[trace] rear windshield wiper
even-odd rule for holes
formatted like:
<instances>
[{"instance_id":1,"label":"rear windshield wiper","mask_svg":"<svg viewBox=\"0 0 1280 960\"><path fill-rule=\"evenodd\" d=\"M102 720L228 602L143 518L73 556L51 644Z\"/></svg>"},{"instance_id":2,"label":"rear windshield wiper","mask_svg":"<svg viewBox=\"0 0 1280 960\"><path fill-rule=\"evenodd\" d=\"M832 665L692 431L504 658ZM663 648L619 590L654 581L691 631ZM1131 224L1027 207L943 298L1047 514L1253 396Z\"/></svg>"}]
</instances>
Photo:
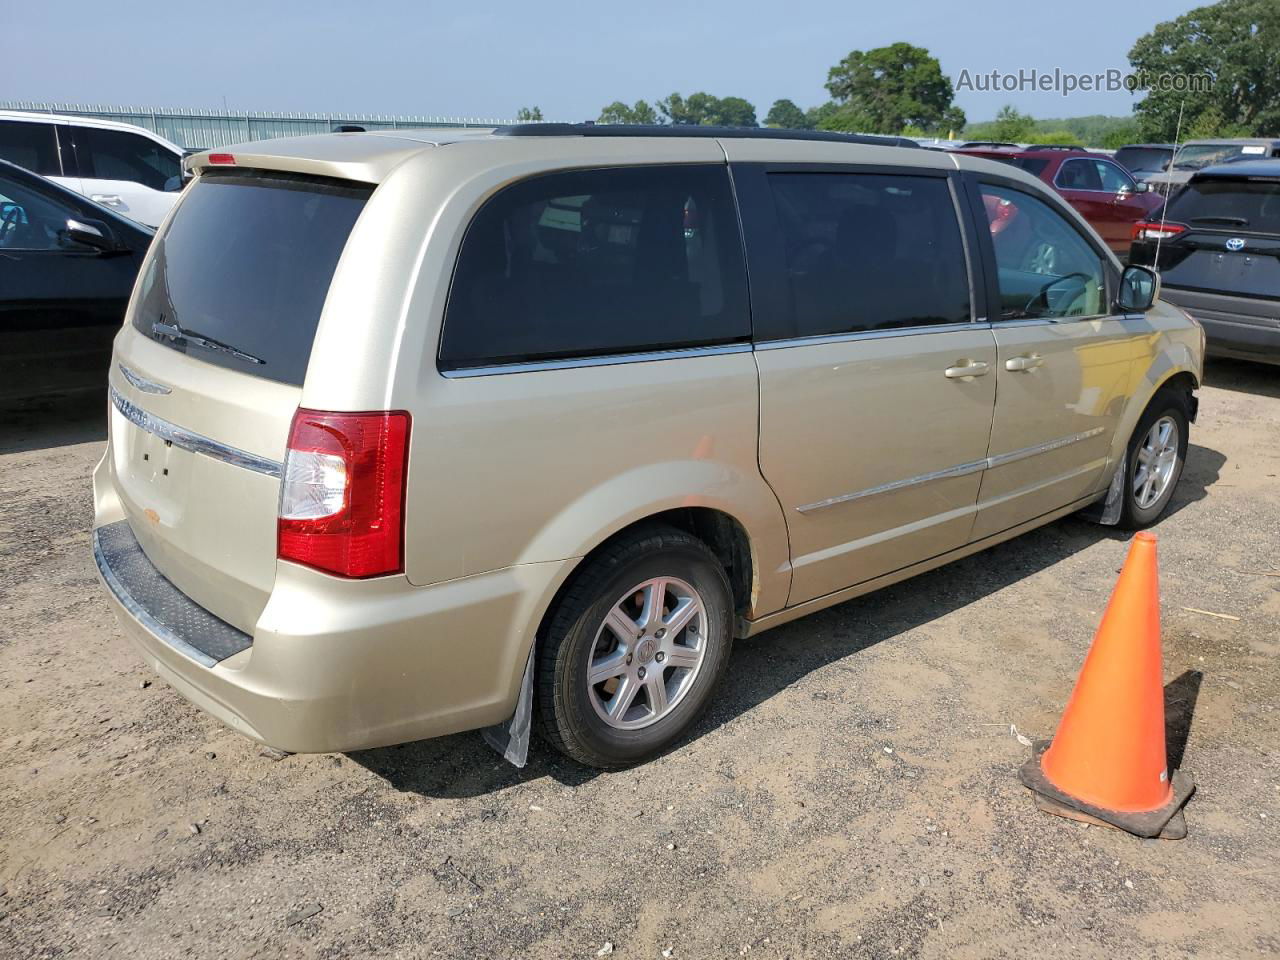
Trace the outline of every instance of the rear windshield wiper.
<instances>
[{"instance_id":1,"label":"rear windshield wiper","mask_svg":"<svg viewBox=\"0 0 1280 960\"><path fill-rule=\"evenodd\" d=\"M1204 216L1200 217L1194 217L1189 220L1193 223L1221 223L1242 226L1246 226L1250 223L1247 218L1228 216Z\"/></svg>"},{"instance_id":2,"label":"rear windshield wiper","mask_svg":"<svg viewBox=\"0 0 1280 960\"><path fill-rule=\"evenodd\" d=\"M151 328L154 333L176 340L192 343L214 351L227 353L247 362L258 364L266 364L265 360L248 353L216 339L187 330L183 330L177 323L169 324L162 318L152 323Z\"/></svg>"}]
</instances>

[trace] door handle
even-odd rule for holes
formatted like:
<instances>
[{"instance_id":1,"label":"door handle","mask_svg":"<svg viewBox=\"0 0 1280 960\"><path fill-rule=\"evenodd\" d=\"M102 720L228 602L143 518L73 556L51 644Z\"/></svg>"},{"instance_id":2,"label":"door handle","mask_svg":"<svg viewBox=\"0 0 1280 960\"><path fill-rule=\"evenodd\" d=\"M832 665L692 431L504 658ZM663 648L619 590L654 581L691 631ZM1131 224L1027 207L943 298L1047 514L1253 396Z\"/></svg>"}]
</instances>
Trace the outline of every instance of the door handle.
<instances>
[{"instance_id":1,"label":"door handle","mask_svg":"<svg viewBox=\"0 0 1280 960\"><path fill-rule=\"evenodd\" d=\"M957 365L946 368L943 375L950 379L964 379L982 376L988 373L990 367L986 362L978 361L966 361L962 360Z\"/></svg>"},{"instance_id":2,"label":"door handle","mask_svg":"<svg viewBox=\"0 0 1280 960\"><path fill-rule=\"evenodd\" d=\"M1009 371L1028 371L1033 369L1042 365L1044 361L1041 356L1034 354L1012 357L1005 362L1005 369Z\"/></svg>"},{"instance_id":3,"label":"door handle","mask_svg":"<svg viewBox=\"0 0 1280 960\"><path fill-rule=\"evenodd\" d=\"M109 206L119 206L122 202L119 195L94 194L90 196L93 201Z\"/></svg>"}]
</instances>

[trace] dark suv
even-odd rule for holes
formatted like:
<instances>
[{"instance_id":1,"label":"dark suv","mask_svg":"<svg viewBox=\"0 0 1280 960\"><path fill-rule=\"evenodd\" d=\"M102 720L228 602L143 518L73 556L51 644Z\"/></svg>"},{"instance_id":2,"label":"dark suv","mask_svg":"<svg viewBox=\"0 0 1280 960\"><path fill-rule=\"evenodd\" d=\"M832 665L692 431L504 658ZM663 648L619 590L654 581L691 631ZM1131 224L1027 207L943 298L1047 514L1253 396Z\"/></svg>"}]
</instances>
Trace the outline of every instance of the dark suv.
<instances>
[{"instance_id":1,"label":"dark suv","mask_svg":"<svg viewBox=\"0 0 1280 960\"><path fill-rule=\"evenodd\" d=\"M982 148L963 148L954 152L986 157L1019 167L1053 187L1083 216L1111 249L1122 258L1128 255L1133 224L1149 217L1162 201L1149 191L1148 185L1138 181L1123 167L1107 155L1076 148L1049 146L1033 146L1024 149Z\"/></svg>"},{"instance_id":2,"label":"dark suv","mask_svg":"<svg viewBox=\"0 0 1280 960\"><path fill-rule=\"evenodd\" d=\"M1181 307L1202 323L1207 333L1209 352L1280 364L1280 158L1227 163L1200 171L1169 200L1165 212L1135 226L1131 258L1132 263L1157 266L1162 275L1162 298Z\"/></svg>"}]
</instances>

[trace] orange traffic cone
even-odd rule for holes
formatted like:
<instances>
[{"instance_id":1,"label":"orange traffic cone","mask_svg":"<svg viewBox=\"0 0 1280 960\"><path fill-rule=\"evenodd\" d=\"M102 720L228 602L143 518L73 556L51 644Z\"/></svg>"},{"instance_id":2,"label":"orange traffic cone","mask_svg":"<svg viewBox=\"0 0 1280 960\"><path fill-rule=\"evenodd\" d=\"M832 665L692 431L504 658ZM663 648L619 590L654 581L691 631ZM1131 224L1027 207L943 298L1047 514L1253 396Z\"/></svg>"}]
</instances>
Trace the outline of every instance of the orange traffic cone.
<instances>
[{"instance_id":1,"label":"orange traffic cone","mask_svg":"<svg viewBox=\"0 0 1280 960\"><path fill-rule=\"evenodd\" d=\"M1185 826L1169 824L1195 788L1189 776L1177 770L1171 779L1167 770L1155 535L1143 531L1133 538L1127 559L1053 740L1034 745L1032 758L1021 768L1020 778L1037 796L1038 805L1049 812L1114 826L1142 837L1185 835Z\"/></svg>"}]
</instances>

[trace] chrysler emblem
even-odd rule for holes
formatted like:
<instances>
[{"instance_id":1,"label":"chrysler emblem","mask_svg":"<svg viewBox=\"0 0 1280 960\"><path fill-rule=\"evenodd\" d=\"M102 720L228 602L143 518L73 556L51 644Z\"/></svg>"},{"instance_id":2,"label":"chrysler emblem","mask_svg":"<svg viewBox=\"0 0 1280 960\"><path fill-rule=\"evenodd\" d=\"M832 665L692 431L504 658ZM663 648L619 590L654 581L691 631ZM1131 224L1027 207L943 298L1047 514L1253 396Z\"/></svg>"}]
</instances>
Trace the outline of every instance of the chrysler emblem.
<instances>
[{"instance_id":1,"label":"chrysler emblem","mask_svg":"<svg viewBox=\"0 0 1280 960\"><path fill-rule=\"evenodd\" d=\"M1245 248L1246 243L1243 238L1235 237L1228 239L1225 243L1225 248L1229 251L1237 252Z\"/></svg>"}]
</instances>

